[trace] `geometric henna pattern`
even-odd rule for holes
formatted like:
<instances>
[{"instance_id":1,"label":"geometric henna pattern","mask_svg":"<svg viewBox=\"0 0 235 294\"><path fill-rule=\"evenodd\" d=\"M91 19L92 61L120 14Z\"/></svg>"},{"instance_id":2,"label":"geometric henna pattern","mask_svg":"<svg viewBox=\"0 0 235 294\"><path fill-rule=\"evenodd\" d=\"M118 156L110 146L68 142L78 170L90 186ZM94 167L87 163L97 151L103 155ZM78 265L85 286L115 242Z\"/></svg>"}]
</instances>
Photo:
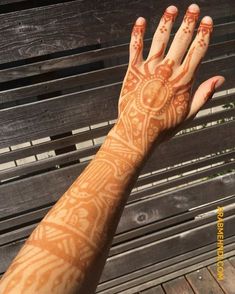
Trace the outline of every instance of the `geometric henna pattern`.
<instances>
[{"instance_id":1,"label":"geometric henna pattern","mask_svg":"<svg viewBox=\"0 0 235 294\"><path fill-rule=\"evenodd\" d=\"M103 144L92 161L47 214L30 236L4 275L0 283L0 294L65 293L78 293L85 276L95 257L102 253L114 233L116 216L123 209L128 192L132 188L138 169L142 164L149 149L160 133L174 127L182 122L187 115L189 108L192 79L187 79L193 57L195 46L206 46L205 37L212 32L212 26L201 22L198 32L200 39L190 50L180 71L174 72L175 60L168 58L163 60L163 55L167 44L162 41L159 50L144 62L142 67L138 66L143 47L142 38L145 29L145 25L135 25L132 32L132 49L135 53L133 58L129 64L120 95L118 117L117 122L108 134ZM174 22L175 14L164 12L159 30L160 34L166 33L169 22ZM189 25L197 20L198 14L187 11L183 21L185 25L184 32L190 34ZM214 85L208 95L214 91Z\"/></svg>"}]
</instances>

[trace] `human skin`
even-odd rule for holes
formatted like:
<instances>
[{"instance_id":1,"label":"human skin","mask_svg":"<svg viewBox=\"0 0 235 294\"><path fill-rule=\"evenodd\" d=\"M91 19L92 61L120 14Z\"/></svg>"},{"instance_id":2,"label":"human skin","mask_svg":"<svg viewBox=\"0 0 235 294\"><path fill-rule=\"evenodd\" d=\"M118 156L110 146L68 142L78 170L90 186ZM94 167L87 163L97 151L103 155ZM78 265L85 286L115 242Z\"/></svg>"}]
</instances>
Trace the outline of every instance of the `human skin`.
<instances>
[{"instance_id":1,"label":"human skin","mask_svg":"<svg viewBox=\"0 0 235 294\"><path fill-rule=\"evenodd\" d=\"M199 26L197 34L192 43L193 32L199 15L199 7L193 3L188 9L168 52L165 51L173 24L177 14L177 8L173 6L168 7L162 17L154 35L150 51L146 61L142 57L143 45L143 38L146 25L145 19L141 17L137 19L131 35L129 64L122 88L118 106L118 120L107 136L103 144L92 161L47 214L29 237L3 276L0 282L0 294L27 294L40 293L73 294L78 293L87 294L94 293L107 257L115 231L127 199L142 168L154 147L167 138L171 137L184 123L192 119L211 96L217 87L224 83L224 78L220 76L215 76L201 84L195 94L191 94L192 85L196 70L207 50L213 25L211 18L207 16L203 18ZM189 49L185 57L188 46Z\"/></svg>"}]
</instances>

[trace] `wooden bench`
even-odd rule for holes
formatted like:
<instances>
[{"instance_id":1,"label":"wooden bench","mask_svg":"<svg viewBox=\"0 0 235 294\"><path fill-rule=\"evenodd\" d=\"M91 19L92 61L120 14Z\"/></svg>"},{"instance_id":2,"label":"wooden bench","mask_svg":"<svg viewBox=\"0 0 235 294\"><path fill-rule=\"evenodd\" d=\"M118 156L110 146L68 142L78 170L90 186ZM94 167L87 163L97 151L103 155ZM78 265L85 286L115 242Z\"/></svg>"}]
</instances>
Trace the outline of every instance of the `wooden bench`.
<instances>
[{"instance_id":1,"label":"wooden bench","mask_svg":"<svg viewBox=\"0 0 235 294\"><path fill-rule=\"evenodd\" d=\"M96 152L117 117L117 105L121 85L127 66L130 31L135 19L140 15L147 18L148 24L145 43L147 52L151 42L151 38L163 11L169 3L165 1L145 0L137 1L39 1L3 0L0 4L0 204L0 274L4 273L10 263L34 228L85 167ZM203 266L216 262L216 206L223 206L225 211L224 252L226 258L235 256L235 209L234 136L235 132L234 115L234 69L235 28L233 14L235 2L213 0L201 3L202 15L212 15L215 24L213 36L208 53L200 68L195 86L212 75L219 74L226 76L226 83L222 91L211 100L191 123L174 138L158 147L145 166L129 198L119 224L97 291L102 294L121 293L138 293ZM175 0L174 4L180 9L174 31L179 27L185 9L192 2Z\"/></svg>"}]
</instances>

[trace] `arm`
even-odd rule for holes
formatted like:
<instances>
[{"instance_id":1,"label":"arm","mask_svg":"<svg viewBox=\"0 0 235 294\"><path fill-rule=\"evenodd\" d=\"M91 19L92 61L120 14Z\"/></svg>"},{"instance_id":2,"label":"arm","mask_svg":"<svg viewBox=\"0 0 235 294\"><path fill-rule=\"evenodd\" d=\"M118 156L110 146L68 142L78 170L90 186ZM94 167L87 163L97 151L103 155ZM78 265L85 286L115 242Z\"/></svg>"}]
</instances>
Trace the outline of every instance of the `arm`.
<instances>
[{"instance_id":1,"label":"arm","mask_svg":"<svg viewBox=\"0 0 235 294\"><path fill-rule=\"evenodd\" d=\"M192 43L183 61L183 57L191 41L192 35L199 13L199 9L195 4L186 13L184 19L166 56L164 54L172 26L177 13L176 7L172 6L167 9L162 18L154 36L148 58L144 61L142 56L145 21L142 17L138 19L133 29L130 45L130 61L123 85L119 101L119 112L117 122L108 134L105 141L94 158L83 172L47 214L30 236L10 266L0 282L0 294L7 294L47 293L66 294L79 293L86 294L94 293L100 277L118 223L125 204L141 169L154 147L167 137L171 136L175 131L185 120L192 119L217 87L224 82L224 77L216 76L209 79L200 86L192 98L191 93L192 81L196 70L207 49L212 28L212 19L206 16L200 24L197 35Z\"/></svg>"}]
</instances>

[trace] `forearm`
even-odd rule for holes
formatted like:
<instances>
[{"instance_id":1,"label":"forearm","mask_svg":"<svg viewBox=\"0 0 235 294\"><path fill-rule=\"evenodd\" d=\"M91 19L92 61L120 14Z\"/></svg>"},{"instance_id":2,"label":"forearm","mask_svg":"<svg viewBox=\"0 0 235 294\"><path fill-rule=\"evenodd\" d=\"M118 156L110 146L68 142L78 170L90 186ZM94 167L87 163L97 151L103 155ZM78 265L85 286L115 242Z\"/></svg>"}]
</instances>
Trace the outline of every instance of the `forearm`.
<instances>
[{"instance_id":1,"label":"forearm","mask_svg":"<svg viewBox=\"0 0 235 294\"><path fill-rule=\"evenodd\" d=\"M119 220L127 198L137 178L139 171L145 160L145 156L137 147L125 141L117 134L117 130L121 130L121 126L116 124L114 128L110 131L105 141L94 158L83 172L47 214L26 242L3 277L0 283L0 293L8 294L15 293L19 294L36 293L61 293L65 294L76 293L94 293L104 264Z\"/></svg>"}]
</instances>

